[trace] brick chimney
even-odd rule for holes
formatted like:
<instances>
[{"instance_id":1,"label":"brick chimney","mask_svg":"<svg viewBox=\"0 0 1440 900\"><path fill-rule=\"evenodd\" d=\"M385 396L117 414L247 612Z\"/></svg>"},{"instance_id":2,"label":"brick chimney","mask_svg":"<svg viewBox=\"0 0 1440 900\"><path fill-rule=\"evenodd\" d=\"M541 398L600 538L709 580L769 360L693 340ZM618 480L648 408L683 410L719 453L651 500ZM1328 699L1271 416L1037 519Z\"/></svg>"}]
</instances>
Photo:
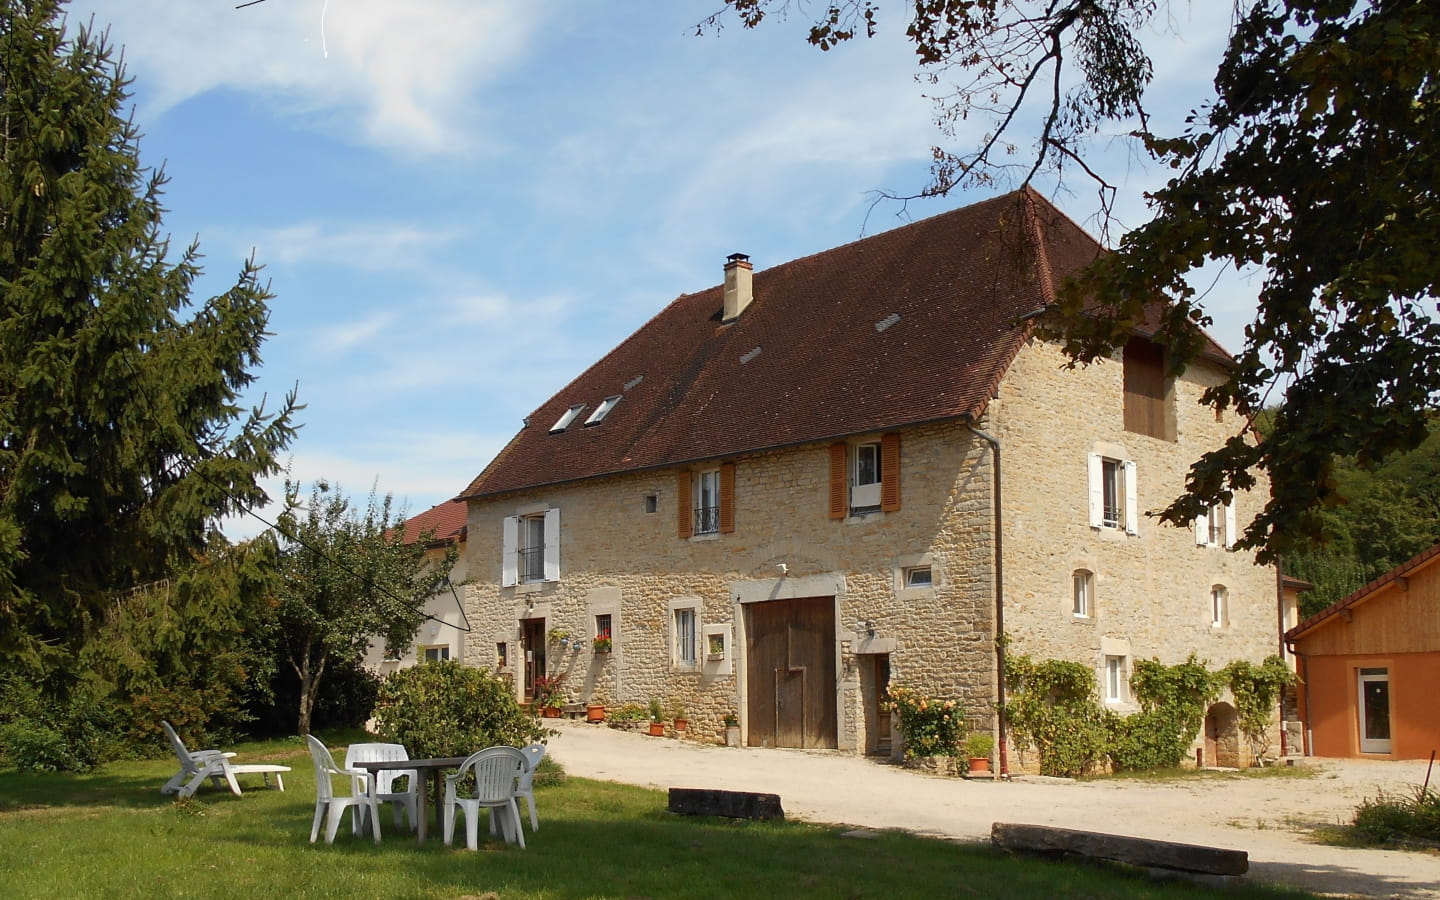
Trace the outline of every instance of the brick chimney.
<instances>
[{"instance_id":1,"label":"brick chimney","mask_svg":"<svg viewBox=\"0 0 1440 900\"><path fill-rule=\"evenodd\" d=\"M723 322L731 322L737 319L753 299L752 282L752 267L748 255L741 253L733 253L727 257L727 261L724 267L724 301Z\"/></svg>"}]
</instances>

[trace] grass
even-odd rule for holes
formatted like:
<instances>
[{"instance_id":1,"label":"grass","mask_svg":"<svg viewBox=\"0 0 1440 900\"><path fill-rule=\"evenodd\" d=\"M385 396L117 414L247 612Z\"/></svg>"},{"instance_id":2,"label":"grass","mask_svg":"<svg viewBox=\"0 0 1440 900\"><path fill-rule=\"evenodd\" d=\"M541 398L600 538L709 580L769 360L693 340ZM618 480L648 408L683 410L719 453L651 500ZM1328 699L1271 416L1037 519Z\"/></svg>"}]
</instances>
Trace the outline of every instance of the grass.
<instances>
[{"instance_id":1,"label":"grass","mask_svg":"<svg viewBox=\"0 0 1440 900\"><path fill-rule=\"evenodd\" d=\"M1155 883L1115 868L1007 856L988 848L889 832L867 839L841 837L845 828L797 823L759 823L677 817L666 812L664 792L573 778L536 790L542 826L525 851L491 842L476 853L444 846L436 838L422 847L392 829L378 846L343 829L334 845L307 842L314 798L309 757L292 742L238 746L240 762L278 761L292 766L285 793L263 790L251 775L242 798L206 786L191 800L175 801L157 792L175 766L163 761L122 762L88 775L35 775L0 769L0 880L7 898L97 897L420 898L511 900L518 898L725 898L741 895L795 898L1074 897L1107 898L1302 897L1306 894L1247 886L1221 892L1188 883Z\"/></svg>"}]
</instances>

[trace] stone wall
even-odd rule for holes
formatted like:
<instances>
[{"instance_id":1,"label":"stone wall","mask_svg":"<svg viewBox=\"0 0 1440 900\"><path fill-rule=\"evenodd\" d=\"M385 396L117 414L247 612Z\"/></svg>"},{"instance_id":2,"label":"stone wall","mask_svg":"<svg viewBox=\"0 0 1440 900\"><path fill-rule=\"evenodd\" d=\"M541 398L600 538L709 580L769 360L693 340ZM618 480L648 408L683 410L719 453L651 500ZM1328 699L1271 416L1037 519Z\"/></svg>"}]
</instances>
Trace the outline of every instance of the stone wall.
<instances>
[{"instance_id":1,"label":"stone wall","mask_svg":"<svg viewBox=\"0 0 1440 900\"><path fill-rule=\"evenodd\" d=\"M992 452L959 421L901 429L901 509L838 521L827 518L828 441L735 458L735 532L680 539L677 534L677 469L630 473L472 502L469 513L467 607L473 628L464 655L471 664L493 665L503 643L518 684L525 651L519 645L520 619L539 618L587 642L579 650L550 643L548 670L566 673L573 700L600 696L612 707L655 697L687 707L692 736L719 741L726 712L737 711L745 729L743 605L748 602L789 597L836 597L836 700L840 747L861 750L874 746L872 654L888 654L892 677L936 697L960 699L973 723L990 728L995 691L992 487ZM1249 555L1195 544L1194 532L1142 519L1136 535L1089 526L1087 453L1097 448L1135 461L1140 510L1160 508L1180 491L1188 465L1239 427L1195 402L1220 373L1201 362L1176 383L1173 393L1175 442L1123 431L1121 366L1114 361L1069 371L1056 348L1036 341L1020 352L981 425L1003 445L1005 626L1015 652L1085 661L1103 673L1106 655L1180 662L1192 653L1218 666L1238 657L1257 661L1278 648L1274 571L1253 566ZM560 509L560 580L501 588L502 520L548 508ZM687 672L672 661L674 608L687 603L698 608L698 633L717 629L727 636L728 657L706 662ZM1072 615L1072 572L1079 567L1095 573L1095 614L1083 620ZM593 653L594 615L613 615L613 653ZM1210 623L1210 587L1218 583L1229 591L1229 619L1219 628ZM913 565L931 565L933 586L906 589L901 572ZM1259 507L1262 491L1235 499L1241 529Z\"/></svg>"},{"instance_id":2,"label":"stone wall","mask_svg":"<svg viewBox=\"0 0 1440 900\"><path fill-rule=\"evenodd\" d=\"M591 639L595 613L614 615L611 654L549 646L549 670L568 672L567 683L578 700L600 693L612 707L656 698L685 704L694 736L718 740L723 736L722 716L733 709L744 719L741 601L796 596L837 597L837 715L841 747L867 746L860 674L867 653L889 653L892 676L936 694L965 700L975 715L983 718L994 689L989 458L957 423L905 429L901 449L901 510L836 521L827 518L828 442L736 458L735 532L679 539L676 507L677 469L632 473L471 503L467 544L474 583L466 588L473 631L466 659L493 665L497 643L508 643L512 671L520 668L519 619L544 617L547 626ZM558 582L500 588L502 519L548 507L560 508L561 577ZM686 671L672 664L671 614L676 603L697 603L701 633L710 625L729 632L729 658ZM902 588L903 567L930 564L933 587ZM656 496L656 512L646 513L646 495ZM856 629L859 622L873 622L875 635Z\"/></svg>"}]
</instances>

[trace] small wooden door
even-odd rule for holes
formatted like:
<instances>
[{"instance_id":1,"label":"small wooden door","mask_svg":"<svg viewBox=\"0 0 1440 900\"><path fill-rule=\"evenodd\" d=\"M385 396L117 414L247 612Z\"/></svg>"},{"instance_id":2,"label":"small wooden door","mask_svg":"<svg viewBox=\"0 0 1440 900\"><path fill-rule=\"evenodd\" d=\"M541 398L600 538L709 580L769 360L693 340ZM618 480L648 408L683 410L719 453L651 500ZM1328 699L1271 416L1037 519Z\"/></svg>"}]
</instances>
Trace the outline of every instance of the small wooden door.
<instances>
[{"instance_id":1,"label":"small wooden door","mask_svg":"<svg viewBox=\"0 0 1440 900\"><path fill-rule=\"evenodd\" d=\"M747 707L749 715L749 745L758 746L834 749L837 745L834 598L822 597L764 602L746 605L747 654Z\"/></svg>"},{"instance_id":2,"label":"small wooden door","mask_svg":"<svg viewBox=\"0 0 1440 900\"><path fill-rule=\"evenodd\" d=\"M521 638L524 655L523 702L533 702L535 681L536 677L546 673L546 631L544 618L521 619Z\"/></svg>"}]
</instances>

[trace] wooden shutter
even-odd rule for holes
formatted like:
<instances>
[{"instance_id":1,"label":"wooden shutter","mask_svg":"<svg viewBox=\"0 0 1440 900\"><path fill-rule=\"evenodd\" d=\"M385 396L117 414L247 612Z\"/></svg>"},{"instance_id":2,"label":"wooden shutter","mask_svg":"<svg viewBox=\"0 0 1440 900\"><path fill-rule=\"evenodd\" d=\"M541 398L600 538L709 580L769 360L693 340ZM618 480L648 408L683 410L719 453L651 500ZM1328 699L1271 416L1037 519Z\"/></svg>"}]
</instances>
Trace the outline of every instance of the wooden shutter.
<instances>
[{"instance_id":1,"label":"wooden shutter","mask_svg":"<svg viewBox=\"0 0 1440 900\"><path fill-rule=\"evenodd\" d=\"M735 463L722 463L719 468L720 493L719 502L719 533L733 533L735 529L734 520L735 490Z\"/></svg>"},{"instance_id":2,"label":"wooden shutter","mask_svg":"<svg viewBox=\"0 0 1440 900\"><path fill-rule=\"evenodd\" d=\"M682 539L688 539L693 535L692 486L692 474L688 470L678 473L677 482L677 514L678 536Z\"/></svg>"},{"instance_id":3,"label":"wooden shutter","mask_svg":"<svg viewBox=\"0 0 1440 900\"><path fill-rule=\"evenodd\" d=\"M881 439L881 510L887 512L898 511L901 505L900 482L900 434L884 434Z\"/></svg>"},{"instance_id":4,"label":"wooden shutter","mask_svg":"<svg viewBox=\"0 0 1440 900\"><path fill-rule=\"evenodd\" d=\"M558 581L560 577L560 510L556 508L549 508L544 515L544 581Z\"/></svg>"},{"instance_id":5,"label":"wooden shutter","mask_svg":"<svg viewBox=\"0 0 1440 900\"><path fill-rule=\"evenodd\" d=\"M1201 546L1208 545L1209 541L1209 514L1195 518L1194 523L1194 535L1195 543Z\"/></svg>"},{"instance_id":6,"label":"wooden shutter","mask_svg":"<svg viewBox=\"0 0 1440 900\"><path fill-rule=\"evenodd\" d=\"M519 516L507 516L502 523L502 571L501 586L515 586L518 581L518 574L517 561Z\"/></svg>"},{"instance_id":7,"label":"wooden shutter","mask_svg":"<svg viewBox=\"0 0 1440 900\"><path fill-rule=\"evenodd\" d=\"M1125 529L1128 534L1134 535L1138 533L1138 500L1136 466L1135 462L1127 459L1123 464L1125 499Z\"/></svg>"},{"instance_id":8,"label":"wooden shutter","mask_svg":"<svg viewBox=\"0 0 1440 900\"><path fill-rule=\"evenodd\" d=\"M1094 528L1102 528L1104 524L1103 508L1104 504L1103 474L1103 458L1098 454L1091 452L1088 456L1089 519L1089 525Z\"/></svg>"},{"instance_id":9,"label":"wooden shutter","mask_svg":"<svg viewBox=\"0 0 1440 900\"><path fill-rule=\"evenodd\" d=\"M847 461L848 457L847 445L842 443L832 444L829 450L829 506L828 515L830 519L844 519L847 513L848 497Z\"/></svg>"},{"instance_id":10,"label":"wooden shutter","mask_svg":"<svg viewBox=\"0 0 1440 900\"><path fill-rule=\"evenodd\" d=\"M1238 536L1236 532L1236 513L1232 502L1225 504L1224 513L1225 528L1224 541L1224 546L1228 549L1233 548L1236 542Z\"/></svg>"}]
</instances>

